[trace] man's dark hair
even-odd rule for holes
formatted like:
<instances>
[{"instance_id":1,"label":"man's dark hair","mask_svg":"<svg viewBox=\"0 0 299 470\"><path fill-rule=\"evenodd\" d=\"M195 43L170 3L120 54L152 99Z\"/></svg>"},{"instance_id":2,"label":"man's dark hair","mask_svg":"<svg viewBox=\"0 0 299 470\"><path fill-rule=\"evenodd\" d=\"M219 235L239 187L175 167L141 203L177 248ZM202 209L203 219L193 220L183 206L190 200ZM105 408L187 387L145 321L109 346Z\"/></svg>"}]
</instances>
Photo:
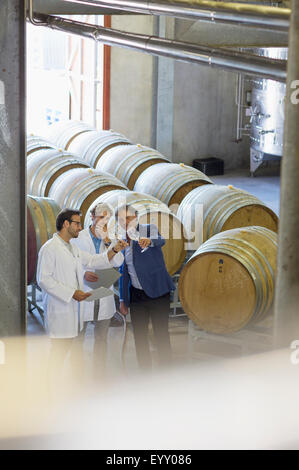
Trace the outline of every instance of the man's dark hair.
<instances>
[{"instance_id":1,"label":"man's dark hair","mask_svg":"<svg viewBox=\"0 0 299 470\"><path fill-rule=\"evenodd\" d=\"M127 212L125 213L129 213L136 216L136 217L138 216L138 212L137 211L134 207L134 206L129 204L125 205L126 204L122 205L115 210L115 217L117 221L118 217L118 216L120 212L125 211Z\"/></svg>"},{"instance_id":2,"label":"man's dark hair","mask_svg":"<svg viewBox=\"0 0 299 470\"><path fill-rule=\"evenodd\" d=\"M61 231L62 228L64 223L66 220L70 222L71 222L72 217L75 215L81 216L82 215L81 211L77 210L74 210L66 208L67 209L63 209L57 216L56 221L56 227L57 231Z\"/></svg>"}]
</instances>

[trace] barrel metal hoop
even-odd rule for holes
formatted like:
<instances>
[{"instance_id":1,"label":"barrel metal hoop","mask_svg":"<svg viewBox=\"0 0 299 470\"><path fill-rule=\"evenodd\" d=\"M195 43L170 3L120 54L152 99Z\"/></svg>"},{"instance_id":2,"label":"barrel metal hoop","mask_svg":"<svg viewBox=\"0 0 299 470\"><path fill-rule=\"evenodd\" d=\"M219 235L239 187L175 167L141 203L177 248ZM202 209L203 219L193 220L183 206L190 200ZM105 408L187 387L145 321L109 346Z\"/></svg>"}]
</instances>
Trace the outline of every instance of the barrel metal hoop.
<instances>
[{"instance_id":1,"label":"barrel metal hoop","mask_svg":"<svg viewBox=\"0 0 299 470\"><path fill-rule=\"evenodd\" d=\"M257 206L257 205L263 207L263 203L259 202L254 198L245 200L240 198L233 200L237 204L235 205L230 205L229 207L225 208L221 208L221 216L218 218L216 223L214 227L213 234L213 235L220 232L224 224L229 218L233 213L242 208L254 205Z\"/></svg>"},{"instance_id":2,"label":"barrel metal hoop","mask_svg":"<svg viewBox=\"0 0 299 470\"><path fill-rule=\"evenodd\" d=\"M185 183L188 183L192 181L200 181L200 178L196 175L195 175L190 172L190 174L179 174L177 173L173 175L166 180L161 183L156 190L156 194L160 194L160 191L164 190L164 191L160 197L164 196L163 197L163 202L165 199L165 203L168 204L173 196L180 188L184 186ZM189 178L184 180L183 178L187 176L189 176ZM171 185L174 181L175 184Z\"/></svg>"},{"instance_id":3,"label":"barrel metal hoop","mask_svg":"<svg viewBox=\"0 0 299 470\"><path fill-rule=\"evenodd\" d=\"M41 179L39 182L38 188L37 190L38 196L43 197L45 194L45 190L47 185L49 181L55 174L59 169L56 168L55 165L56 162L50 161L51 162L46 162L46 164L41 166L38 171L40 172L43 170L45 170L44 174L42 174ZM50 168L46 169L48 165Z\"/></svg>"},{"instance_id":4,"label":"barrel metal hoop","mask_svg":"<svg viewBox=\"0 0 299 470\"><path fill-rule=\"evenodd\" d=\"M100 139L98 138L91 141L86 145L84 150L82 154L82 157L92 166L94 166L94 160L95 162L94 153L94 147L96 147L95 143ZM91 156L90 154L91 152Z\"/></svg>"},{"instance_id":5,"label":"barrel metal hoop","mask_svg":"<svg viewBox=\"0 0 299 470\"><path fill-rule=\"evenodd\" d=\"M87 132L90 131L90 128L85 128L82 126L78 126L77 131L75 127L71 132L71 128L70 130L66 132L64 142L64 146L63 148L67 150L75 138L82 134ZM76 133L74 135L74 129Z\"/></svg>"},{"instance_id":6,"label":"barrel metal hoop","mask_svg":"<svg viewBox=\"0 0 299 470\"><path fill-rule=\"evenodd\" d=\"M89 165L83 160L79 160L74 157L72 158L64 157L54 162L52 161L52 165L49 169L50 173L47 171L46 176L47 174L47 179L43 178L42 179L39 185L38 191L40 196L44 196L46 188L48 184L50 179L61 169L66 166L71 165L80 164Z\"/></svg>"},{"instance_id":7,"label":"barrel metal hoop","mask_svg":"<svg viewBox=\"0 0 299 470\"><path fill-rule=\"evenodd\" d=\"M66 195L64 201L64 207L68 206L73 207L77 207L75 208L79 209L86 198L89 194L93 191L95 184L91 179L92 178L88 178L83 180L82 180L73 186ZM86 188L88 190L85 192Z\"/></svg>"},{"instance_id":8,"label":"barrel metal hoop","mask_svg":"<svg viewBox=\"0 0 299 470\"><path fill-rule=\"evenodd\" d=\"M67 206L66 202L74 190L76 190L77 186L77 183L76 183L74 188L74 185L72 185L68 192L66 194L62 194L63 199L60 204L62 208L67 207ZM63 182L63 179L64 175L61 175L56 179L54 187L54 192L52 192L53 188L52 186L50 193L50 197L56 200L55 189L55 187L59 189L60 187L61 182Z\"/></svg>"},{"instance_id":9,"label":"barrel metal hoop","mask_svg":"<svg viewBox=\"0 0 299 470\"><path fill-rule=\"evenodd\" d=\"M185 197L179 206L179 207L178 211L176 215L181 221L184 225L184 220L187 215L189 218L189 212L185 212L188 207L191 207L191 211L193 210L195 206L198 202L198 198L201 198L203 194L209 190L210 185L203 185L189 192ZM195 195L195 197L192 193L196 190L200 190L200 193ZM199 204L203 205L202 201L200 201Z\"/></svg>"},{"instance_id":10,"label":"barrel metal hoop","mask_svg":"<svg viewBox=\"0 0 299 470\"><path fill-rule=\"evenodd\" d=\"M95 189L99 187L99 180L93 176L88 178L88 177L83 180L79 181L69 192L65 200L65 204L77 207L81 207L84 201ZM79 204L79 206L76 205Z\"/></svg>"},{"instance_id":11,"label":"barrel metal hoop","mask_svg":"<svg viewBox=\"0 0 299 470\"><path fill-rule=\"evenodd\" d=\"M209 189L209 185L205 185L201 187L200 188L200 194L199 194L196 192L194 197L193 191L197 190L199 188L196 188L188 193L185 197L181 203L179 208L178 213L182 210L184 211L184 208L186 204L187 206L196 204L197 202L198 197L201 197L203 193L207 191ZM199 203L202 204L202 202Z\"/></svg>"},{"instance_id":12,"label":"barrel metal hoop","mask_svg":"<svg viewBox=\"0 0 299 470\"><path fill-rule=\"evenodd\" d=\"M166 179L162 180L162 181L159 186L155 189L155 194L157 194L156 198L157 197L159 200L159 194L161 198L161 196L160 191L164 190L164 191L168 189L170 184L178 178L178 176L180 177L181 175L177 173L175 173L165 180ZM163 200L164 198L167 202L166 203L167 205L170 199L170 197L168 201L163 191L162 196L163 194ZM177 188L177 190L180 186L180 185ZM183 181L182 185L184 183Z\"/></svg>"},{"instance_id":13,"label":"barrel metal hoop","mask_svg":"<svg viewBox=\"0 0 299 470\"><path fill-rule=\"evenodd\" d=\"M87 196L97 189L107 186L112 185L122 185L122 183L111 180L104 177L100 177L99 175L94 175L90 178L86 178L85 180L81 180L69 193L65 201L67 200L69 205L73 205L75 202L80 204L79 206L80 208ZM126 189L125 185L123 189ZM99 177L101 178L99 182ZM87 189L86 193L84 191Z\"/></svg>"},{"instance_id":14,"label":"barrel metal hoop","mask_svg":"<svg viewBox=\"0 0 299 470\"><path fill-rule=\"evenodd\" d=\"M125 169L124 173L122 177L123 182L127 185L134 172L139 166L148 161L154 160L157 159L163 159L163 157L155 154L151 154L141 160L138 160L125 167ZM120 163L125 164L127 163L127 159L126 158L126 162L122 162Z\"/></svg>"},{"instance_id":15,"label":"barrel metal hoop","mask_svg":"<svg viewBox=\"0 0 299 470\"><path fill-rule=\"evenodd\" d=\"M278 246L277 234L269 229L265 228L267 227L263 227L249 226L251 227L247 227L247 229L253 232L258 233L262 232L265 237L277 248Z\"/></svg>"},{"instance_id":16,"label":"barrel metal hoop","mask_svg":"<svg viewBox=\"0 0 299 470\"><path fill-rule=\"evenodd\" d=\"M95 164L98 159L99 155L107 145L107 142L110 146L111 145L123 140L115 138L113 139L112 140L111 136L104 136L98 138L91 142L91 143L85 154L87 157L88 162L95 168Z\"/></svg>"},{"instance_id":17,"label":"barrel metal hoop","mask_svg":"<svg viewBox=\"0 0 299 470\"><path fill-rule=\"evenodd\" d=\"M49 177L49 169L46 168L50 166L50 172L51 170L51 164L53 164L53 160L55 161L54 162L60 159L61 158L56 155L52 155L49 161L49 159L45 160L42 164L37 167L31 178L31 183L30 187L32 194L33 194L40 197L43 196L42 190L44 185L43 182L45 174L48 178L46 181L45 185L47 184L49 179L50 179L52 175L51 173ZM34 185L35 186L39 176L44 170L44 174L41 175L41 179L38 184L37 190L34 189Z\"/></svg>"},{"instance_id":18,"label":"barrel metal hoop","mask_svg":"<svg viewBox=\"0 0 299 470\"><path fill-rule=\"evenodd\" d=\"M127 163L130 158L138 154L142 153L146 151L144 148L135 148L133 151L123 157L122 157L120 161L114 169L114 175L116 176L122 165ZM127 184L127 183L128 182L124 183Z\"/></svg>"},{"instance_id":19,"label":"barrel metal hoop","mask_svg":"<svg viewBox=\"0 0 299 470\"><path fill-rule=\"evenodd\" d=\"M221 197L217 198L211 203L206 211L204 210L203 216L204 218L204 225L205 223L205 222L210 213L212 212L216 205L223 201L227 199L231 199L232 194L225 193L227 194L222 195ZM206 230L207 230L207 236L210 237L211 223L211 221L210 221Z\"/></svg>"}]
</instances>

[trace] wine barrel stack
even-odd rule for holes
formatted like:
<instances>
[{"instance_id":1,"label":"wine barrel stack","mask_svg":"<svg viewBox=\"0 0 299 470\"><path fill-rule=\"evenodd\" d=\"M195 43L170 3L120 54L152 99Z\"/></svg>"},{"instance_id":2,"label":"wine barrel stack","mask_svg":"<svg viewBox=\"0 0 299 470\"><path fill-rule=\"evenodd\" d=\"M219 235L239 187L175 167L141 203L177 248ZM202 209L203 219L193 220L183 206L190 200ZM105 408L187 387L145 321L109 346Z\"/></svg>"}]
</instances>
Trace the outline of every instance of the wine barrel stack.
<instances>
[{"instance_id":1,"label":"wine barrel stack","mask_svg":"<svg viewBox=\"0 0 299 470\"><path fill-rule=\"evenodd\" d=\"M85 222L85 226L89 226L89 214L93 206L100 202L109 204L113 212L119 207L125 204L131 205L138 212L140 224L153 224L157 226L160 233L165 239L165 244L162 248L167 269L170 275L175 274L186 258L185 241L182 224L179 220L169 209L165 204L152 196L131 191L119 190L115 190L107 192L96 199L86 214ZM109 226L109 231L112 237L116 237L115 224L115 219L111 219Z\"/></svg>"},{"instance_id":2,"label":"wine barrel stack","mask_svg":"<svg viewBox=\"0 0 299 470\"><path fill-rule=\"evenodd\" d=\"M28 192L33 195L28 197L28 250L29 256L28 279L31 283L34 279L38 248L55 232L54 220L59 209L69 207L82 211L82 219L86 227L90 222L90 209L100 202L108 203L114 211L121 203L131 204L138 212L140 223L157 225L160 233L166 240L163 250L167 270L172 275L180 270L186 258L186 250L192 242L193 255L181 270L179 281L179 294L183 310L199 328L214 334L229 334L264 319L270 310L274 293L278 222L276 214L259 199L247 192L232 186L217 185L201 171L182 163L173 163L156 150L133 142L119 132L97 130L80 121L66 121L53 124L45 137L29 136L27 140ZM109 230L115 226L115 218L111 219Z\"/></svg>"},{"instance_id":3,"label":"wine barrel stack","mask_svg":"<svg viewBox=\"0 0 299 470\"><path fill-rule=\"evenodd\" d=\"M38 252L42 245L50 238L56 230L55 221L58 212L63 208L69 207L82 210L84 218L87 209L94 199L105 192L114 189L128 189L118 179L105 172L93 171L86 155L82 151L82 158L79 153L73 154L67 150L70 146L74 147L76 138L82 144L82 138L89 133L96 145L96 158L114 145L130 143L125 137L118 133L107 131L98 132L82 122L72 121L56 123L51 127L46 138L32 135L27 137L27 169L28 217L28 283L35 282L35 274ZM83 148L88 149L83 140Z\"/></svg>"}]
</instances>

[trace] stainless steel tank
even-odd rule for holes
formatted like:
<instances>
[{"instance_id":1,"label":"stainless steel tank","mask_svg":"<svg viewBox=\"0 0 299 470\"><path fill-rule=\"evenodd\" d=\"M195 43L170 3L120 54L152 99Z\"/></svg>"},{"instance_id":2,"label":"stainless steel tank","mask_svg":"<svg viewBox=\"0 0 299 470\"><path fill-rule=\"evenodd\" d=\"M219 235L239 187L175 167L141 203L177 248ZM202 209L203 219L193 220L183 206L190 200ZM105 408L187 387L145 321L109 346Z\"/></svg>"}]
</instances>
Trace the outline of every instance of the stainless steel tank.
<instances>
[{"instance_id":1,"label":"stainless steel tank","mask_svg":"<svg viewBox=\"0 0 299 470\"><path fill-rule=\"evenodd\" d=\"M253 81L253 86L251 98L252 109L251 120L251 134L250 139L251 143L250 154L250 167L251 175L258 168L263 161L271 159L282 157L283 141L284 111L284 105L286 86L282 83L266 79L256 79ZM254 49L256 54L271 58L287 60L288 48L265 48L263 49Z\"/></svg>"}]
</instances>

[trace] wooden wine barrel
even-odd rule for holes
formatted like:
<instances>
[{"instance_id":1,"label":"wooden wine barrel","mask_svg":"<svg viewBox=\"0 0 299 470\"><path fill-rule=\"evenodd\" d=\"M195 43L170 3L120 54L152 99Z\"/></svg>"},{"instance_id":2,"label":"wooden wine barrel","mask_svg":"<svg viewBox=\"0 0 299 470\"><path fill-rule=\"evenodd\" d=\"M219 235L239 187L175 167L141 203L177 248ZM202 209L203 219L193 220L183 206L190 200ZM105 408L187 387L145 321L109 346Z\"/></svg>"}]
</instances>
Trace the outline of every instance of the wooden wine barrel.
<instances>
[{"instance_id":1,"label":"wooden wine barrel","mask_svg":"<svg viewBox=\"0 0 299 470\"><path fill-rule=\"evenodd\" d=\"M43 149L52 149L56 148L54 144L51 143L45 139L39 136L31 135L27 137L27 156L36 151Z\"/></svg>"},{"instance_id":2,"label":"wooden wine barrel","mask_svg":"<svg viewBox=\"0 0 299 470\"><path fill-rule=\"evenodd\" d=\"M124 204L130 204L137 210L140 223L145 224L153 224L157 226L161 235L164 237L166 242L162 249L165 261L166 267L170 275L176 273L184 261L186 256L185 243L186 241L183 234L183 228L181 223L178 219L169 209L166 205L157 199L149 195L130 191L118 190L114 190L106 193L97 198L93 203L86 214L85 222L85 226L88 226L90 222L90 210L97 204L101 202L109 204L114 211ZM109 224L110 228L111 237L115 236L115 219L112 219L113 224Z\"/></svg>"},{"instance_id":3,"label":"wooden wine barrel","mask_svg":"<svg viewBox=\"0 0 299 470\"><path fill-rule=\"evenodd\" d=\"M46 136L48 140L52 142L58 147L67 151L69 147L74 138L83 133L94 130L91 126L81 121L59 121L59 122L52 124L49 128Z\"/></svg>"},{"instance_id":4,"label":"wooden wine barrel","mask_svg":"<svg viewBox=\"0 0 299 470\"><path fill-rule=\"evenodd\" d=\"M113 176L107 173L91 169L78 168L70 170L56 179L49 192L49 196L55 200L62 208L69 208L81 210L82 214L82 220L84 220L87 210L98 197L108 191L116 189L127 189L123 183Z\"/></svg>"},{"instance_id":5,"label":"wooden wine barrel","mask_svg":"<svg viewBox=\"0 0 299 470\"><path fill-rule=\"evenodd\" d=\"M36 269L37 265L38 253L42 245L48 240L49 240L56 231L56 218L61 209L52 199L39 197L27 196L27 283L30 284L35 280Z\"/></svg>"},{"instance_id":6,"label":"wooden wine barrel","mask_svg":"<svg viewBox=\"0 0 299 470\"><path fill-rule=\"evenodd\" d=\"M169 206L180 204L184 197L192 190L196 187L206 184L212 184L212 181L203 173L189 166L183 164L167 163L159 163L148 168L139 176L134 187L134 191L151 194Z\"/></svg>"},{"instance_id":7,"label":"wooden wine barrel","mask_svg":"<svg viewBox=\"0 0 299 470\"><path fill-rule=\"evenodd\" d=\"M277 250L277 234L264 227L253 226L225 231L214 236L204 243L193 255L186 264L181 273L179 283L179 294L182 307L191 320L204 330L212 333L223 334L238 331L250 323L254 323L264 318L269 310L273 300Z\"/></svg>"},{"instance_id":8,"label":"wooden wine barrel","mask_svg":"<svg viewBox=\"0 0 299 470\"><path fill-rule=\"evenodd\" d=\"M47 197L49 194L50 188L58 177L71 169L78 168L90 168L86 161L80 159L72 154L54 149L44 149L32 153L27 159L27 190L29 194L37 196L43 196Z\"/></svg>"},{"instance_id":9,"label":"wooden wine barrel","mask_svg":"<svg viewBox=\"0 0 299 470\"><path fill-rule=\"evenodd\" d=\"M76 136L68 147L69 151L76 154L88 162L90 166L96 168L97 164L99 160L106 151L119 145L127 145L131 143L126 137L121 134L117 133L113 131L91 131L89 132L80 134Z\"/></svg>"},{"instance_id":10,"label":"wooden wine barrel","mask_svg":"<svg viewBox=\"0 0 299 470\"><path fill-rule=\"evenodd\" d=\"M198 187L193 190L184 198L179 207L177 215L182 222L186 230L192 233L191 240L197 230L202 230L202 241L205 241L217 233L236 228L251 226L253 225L265 227L276 232L278 231L278 216L260 200L246 191L231 186L213 185L215 184Z\"/></svg>"},{"instance_id":11,"label":"wooden wine barrel","mask_svg":"<svg viewBox=\"0 0 299 470\"><path fill-rule=\"evenodd\" d=\"M121 180L129 189L133 190L136 182L141 173L149 167L158 163L169 162L167 158L154 149L137 144L137 145L118 146L111 149L104 154L98 162L97 169L109 172Z\"/></svg>"}]
</instances>

